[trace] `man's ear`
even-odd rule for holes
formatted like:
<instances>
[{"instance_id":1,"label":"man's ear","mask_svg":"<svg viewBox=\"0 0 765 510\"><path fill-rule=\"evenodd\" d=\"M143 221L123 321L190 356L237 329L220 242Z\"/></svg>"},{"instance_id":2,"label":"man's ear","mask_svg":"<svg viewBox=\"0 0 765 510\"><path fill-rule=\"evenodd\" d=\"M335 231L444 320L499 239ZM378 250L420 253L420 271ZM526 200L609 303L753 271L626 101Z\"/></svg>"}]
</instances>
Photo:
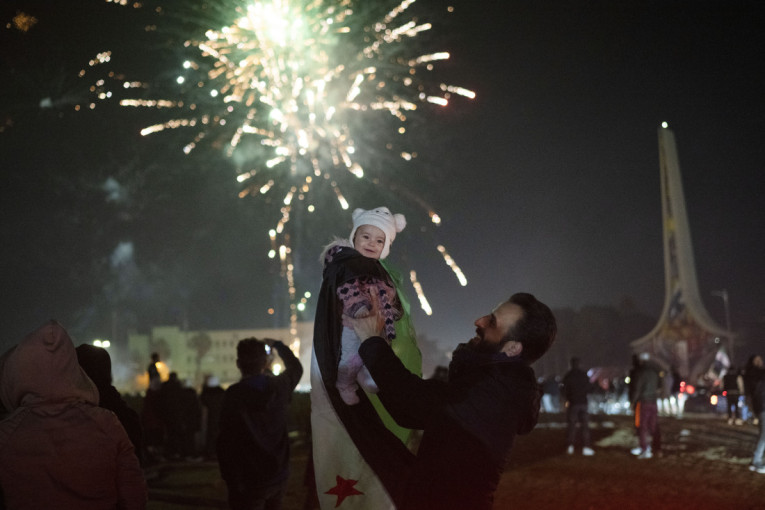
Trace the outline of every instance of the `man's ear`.
<instances>
[{"instance_id":1,"label":"man's ear","mask_svg":"<svg viewBox=\"0 0 765 510\"><path fill-rule=\"evenodd\" d=\"M508 357L512 357L520 355L522 351L522 343L515 341L509 341L504 344L499 351L505 353Z\"/></svg>"}]
</instances>

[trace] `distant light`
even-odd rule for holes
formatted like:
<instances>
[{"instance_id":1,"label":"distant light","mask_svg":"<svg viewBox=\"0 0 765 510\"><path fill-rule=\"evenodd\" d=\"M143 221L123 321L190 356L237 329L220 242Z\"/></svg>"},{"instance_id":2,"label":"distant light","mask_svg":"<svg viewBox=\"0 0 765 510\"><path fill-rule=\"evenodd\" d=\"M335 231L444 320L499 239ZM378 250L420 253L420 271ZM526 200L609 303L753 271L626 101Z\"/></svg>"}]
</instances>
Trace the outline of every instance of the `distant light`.
<instances>
[{"instance_id":1,"label":"distant light","mask_svg":"<svg viewBox=\"0 0 765 510\"><path fill-rule=\"evenodd\" d=\"M93 341L93 345L94 345L98 347L106 348L105 349L110 347L110 341L108 340L104 340L96 339Z\"/></svg>"},{"instance_id":2,"label":"distant light","mask_svg":"<svg viewBox=\"0 0 765 510\"><path fill-rule=\"evenodd\" d=\"M179 76L176 80L177 83L179 84L183 84L185 80L185 78L181 76Z\"/></svg>"},{"instance_id":3,"label":"distant light","mask_svg":"<svg viewBox=\"0 0 765 510\"><path fill-rule=\"evenodd\" d=\"M665 129L669 128L668 127L668 123L666 122L662 122L661 127Z\"/></svg>"}]
</instances>

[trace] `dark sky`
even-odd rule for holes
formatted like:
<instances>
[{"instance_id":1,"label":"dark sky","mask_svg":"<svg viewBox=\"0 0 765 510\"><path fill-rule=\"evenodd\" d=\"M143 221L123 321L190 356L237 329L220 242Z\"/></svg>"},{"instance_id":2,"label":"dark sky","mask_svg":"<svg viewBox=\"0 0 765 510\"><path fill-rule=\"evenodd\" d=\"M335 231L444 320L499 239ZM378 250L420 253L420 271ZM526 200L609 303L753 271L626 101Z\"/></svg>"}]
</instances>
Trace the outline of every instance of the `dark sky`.
<instances>
[{"instance_id":1,"label":"dark sky","mask_svg":"<svg viewBox=\"0 0 765 510\"><path fill-rule=\"evenodd\" d=\"M688 2L483 2L462 0L440 37L453 56L441 69L448 81L477 91L474 102L457 101L419 126L425 188L422 192L444 219L435 236L421 234L415 218L397 240L390 259L402 269L415 268L435 313L429 318L418 312L414 320L420 333L451 345L473 335L473 320L516 291L530 291L555 308L614 305L629 297L644 313L658 317L664 300L657 128L665 120L676 134L702 301L719 324L724 324L723 302L711 292L725 288L729 293L733 327L742 328L765 320L765 249L762 172L765 162L765 78L765 17L760 2L731 0ZM146 121L135 114L104 109L81 116L65 106L40 109L39 98L78 92L77 70L94 49L132 49L130 24L109 24L102 7L62 9L52 0L21 0L2 5L3 26L16 10L38 10L40 23L24 36L3 27L2 120L14 124L0 133L3 181L2 262L3 303L0 319L7 345L52 315L84 336L111 335L114 315L102 304L124 290L123 279L139 283L130 290L146 308L129 320L119 315L117 323L140 328L162 321L187 319L192 327L257 327L272 319L263 312L283 295L266 252L261 214L271 206L230 199L238 191L232 178L220 178L227 164L208 159L203 166L178 158L174 140L148 141L135 133ZM126 211L104 201L103 184L109 177L132 184L133 199ZM134 243L134 266L110 273L110 256L121 241ZM468 277L468 287L461 288L434 249L443 243ZM324 242L348 229L332 217L312 241ZM304 270L304 286L319 291L318 269ZM154 301L186 303L161 311ZM375 200L351 206L369 208L379 205ZM313 246L302 258L314 262Z\"/></svg>"}]
</instances>

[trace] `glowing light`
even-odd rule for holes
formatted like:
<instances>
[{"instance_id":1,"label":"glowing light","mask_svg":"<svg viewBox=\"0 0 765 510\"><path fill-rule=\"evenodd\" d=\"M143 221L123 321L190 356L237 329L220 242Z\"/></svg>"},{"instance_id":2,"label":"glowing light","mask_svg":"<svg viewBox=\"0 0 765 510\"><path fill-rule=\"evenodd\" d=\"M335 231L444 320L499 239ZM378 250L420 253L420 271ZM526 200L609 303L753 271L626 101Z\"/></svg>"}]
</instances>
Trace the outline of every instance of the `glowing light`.
<instances>
[{"instance_id":1,"label":"glowing light","mask_svg":"<svg viewBox=\"0 0 765 510\"><path fill-rule=\"evenodd\" d=\"M410 272L410 280L414 288L422 309L428 315L432 315L432 310L426 297L425 296L421 285L417 279L416 273L413 269Z\"/></svg>"},{"instance_id":2,"label":"glowing light","mask_svg":"<svg viewBox=\"0 0 765 510\"><path fill-rule=\"evenodd\" d=\"M21 12L19 12L12 20L14 28L22 32L28 32L33 26L37 24L38 20L34 16Z\"/></svg>"},{"instance_id":3,"label":"glowing light","mask_svg":"<svg viewBox=\"0 0 765 510\"><path fill-rule=\"evenodd\" d=\"M437 246L437 248L442 255L447 265L452 269L459 281L462 286L467 286L467 280L460 268L452 258L447 252L445 248L441 245Z\"/></svg>"}]
</instances>

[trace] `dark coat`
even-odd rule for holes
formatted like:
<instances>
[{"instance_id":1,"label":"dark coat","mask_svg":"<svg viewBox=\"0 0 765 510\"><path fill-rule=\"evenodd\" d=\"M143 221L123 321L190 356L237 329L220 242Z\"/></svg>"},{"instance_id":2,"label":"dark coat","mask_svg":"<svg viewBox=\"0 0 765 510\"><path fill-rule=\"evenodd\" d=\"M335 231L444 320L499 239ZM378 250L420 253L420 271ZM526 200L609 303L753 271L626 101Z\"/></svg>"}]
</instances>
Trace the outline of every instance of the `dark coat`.
<instances>
[{"instance_id":1,"label":"dark coat","mask_svg":"<svg viewBox=\"0 0 765 510\"><path fill-rule=\"evenodd\" d=\"M287 479L289 472L289 448L287 418L291 396L303 373L301 364L288 347L277 341L274 346L285 365L285 370L277 376L264 374L246 377L226 389L220 419L220 432L217 443L217 455L222 476L229 486L238 490L259 490L278 484Z\"/></svg>"},{"instance_id":2,"label":"dark coat","mask_svg":"<svg viewBox=\"0 0 765 510\"><path fill-rule=\"evenodd\" d=\"M576 368L568 371L565 375L562 381L566 400L572 405L584 405L588 404L587 395L590 392L591 386L588 376L583 370Z\"/></svg>"},{"instance_id":3,"label":"dark coat","mask_svg":"<svg viewBox=\"0 0 765 510\"><path fill-rule=\"evenodd\" d=\"M746 390L750 397L754 414L758 415L765 410L765 369L751 367L745 374L745 384Z\"/></svg>"},{"instance_id":4,"label":"dark coat","mask_svg":"<svg viewBox=\"0 0 765 510\"><path fill-rule=\"evenodd\" d=\"M541 393L532 369L518 358L508 358L502 354L456 366L457 352L450 368L450 378L448 382L433 379L423 380L411 374L401 363L383 338L375 337L362 343L359 353L380 388L379 398L401 426L423 429L423 437L411 472L406 472L407 480L404 498L398 510L449 509L488 510L492 508L493 496L516 435L530 432L537 422Z\"/></svg>"},{"instance_id":5,"label":"dark coat","mask_svg":"<svg viewBox=\"0 0 765 510\"><path fill-rule=\"evenodd\" d=\"M97 387L99 394L99 406L114 412L127 433L130 440L139 459L142 459L143 445L143 430L138 413L127 404L118 391L112 384L111 357L105 349L87 344L83 344L75 348L79 364Z\"/></svg>"}]
</instances>

